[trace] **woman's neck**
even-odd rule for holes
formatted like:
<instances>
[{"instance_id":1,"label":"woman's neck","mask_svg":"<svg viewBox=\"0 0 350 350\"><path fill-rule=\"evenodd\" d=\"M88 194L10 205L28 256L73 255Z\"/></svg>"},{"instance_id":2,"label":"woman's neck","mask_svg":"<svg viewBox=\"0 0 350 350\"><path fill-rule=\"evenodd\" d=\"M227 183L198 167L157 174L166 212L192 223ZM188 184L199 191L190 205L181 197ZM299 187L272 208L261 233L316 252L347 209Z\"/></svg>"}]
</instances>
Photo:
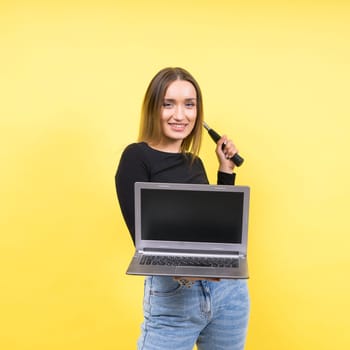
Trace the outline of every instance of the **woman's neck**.
<instances>
[{"instance_id":1,"label":"woman's neck","mask_svg":"<svg viewBox=\"0 0 350 350\"><path fill-rule=\"evenodd\" d=\"M181 153L181 147L182 141L179 143L168 143L166 144L161 142L157 143L148 142L150 143L148 143L149 147L150 147L156 150L169 153Z\"/></svg>"}]
</instances>

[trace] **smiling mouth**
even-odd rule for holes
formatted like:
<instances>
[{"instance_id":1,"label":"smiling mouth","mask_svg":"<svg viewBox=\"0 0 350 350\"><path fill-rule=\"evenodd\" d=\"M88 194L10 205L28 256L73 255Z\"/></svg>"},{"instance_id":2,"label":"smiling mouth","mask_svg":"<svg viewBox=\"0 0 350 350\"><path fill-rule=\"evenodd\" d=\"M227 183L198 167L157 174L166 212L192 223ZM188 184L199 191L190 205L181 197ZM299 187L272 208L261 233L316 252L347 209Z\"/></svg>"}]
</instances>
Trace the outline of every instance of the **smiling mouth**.
<instances>
[{"instance_id":1,"label":"smiling mouth","mask_svg":"<svg viewBox=\"0 0 350 350\"><path fill-rule=\"evenodd\" d=\"M170 123L169 123L170 127L174 130L178 131L182 131L186 128L187 124Z\"/></svg>"}]
</instances>

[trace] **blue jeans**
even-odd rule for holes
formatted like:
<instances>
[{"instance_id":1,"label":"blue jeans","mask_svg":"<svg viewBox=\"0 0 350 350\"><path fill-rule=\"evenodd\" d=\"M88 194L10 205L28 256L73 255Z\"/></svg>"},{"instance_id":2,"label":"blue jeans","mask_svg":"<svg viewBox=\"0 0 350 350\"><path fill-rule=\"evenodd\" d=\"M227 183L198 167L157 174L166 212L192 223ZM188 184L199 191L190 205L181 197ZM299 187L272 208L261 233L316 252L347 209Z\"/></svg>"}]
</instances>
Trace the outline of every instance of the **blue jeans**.
<instances>
[{"instance_id":1,"label":"blue jeans","mask_svg":"<svg viewBox=\"0 0 350 350\"><path fill-rule=\"evenodd\" d=\"M196 343L199 350L243 350L245 344L249 314L249 294L246 280L221 280L220 282L196 281L191 288L183 287L171 277L152 276L145 279L144 305L144 321L142 325L142 332L138 342L138 350L192 350Z\"/></svg>"}]
</instances>

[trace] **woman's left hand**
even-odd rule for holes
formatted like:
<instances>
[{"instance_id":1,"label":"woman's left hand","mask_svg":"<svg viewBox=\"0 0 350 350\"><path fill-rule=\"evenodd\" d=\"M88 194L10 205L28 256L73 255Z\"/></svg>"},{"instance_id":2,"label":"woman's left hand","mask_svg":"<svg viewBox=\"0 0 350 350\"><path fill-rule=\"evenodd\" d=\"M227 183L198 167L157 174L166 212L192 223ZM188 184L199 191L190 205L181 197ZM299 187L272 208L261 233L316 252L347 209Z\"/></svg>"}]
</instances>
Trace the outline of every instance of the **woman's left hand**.
<instances>
[{"instance_id":1,"label":"woman's left hand","mask_svg":"<svg viewBox=\"0 0 350 350\"><path fill-rule=\"evenodd\" d=\"M219 171L226 173L232 173L235 166L235 164L230 160L238 151L236 147L232 141L225 135L223 135L217 143L216 152L217 157L219 161Z\"/></svg>"},{"instance_id":2,"label":"woman's left hand","mask_svg":"<svg viewBox=\"0 0 350 350\"><path fill-rule=\"evenodd\" d=\"M185 280L189 281L194 282L198 280L206 280L215 282L219 282L220 280L220 278L212 278L202 277L204 278L200 277L179 277L177 276L172 278L177 281L185 279Z\"/></svg>"},{"instance_id":3,"label":"woman's left hand","mask_svg":"<svg viewBox=\"0 0 350 350\"><path fill-rule=\"evenodd\" d=\"M173 277L174 280L178 282L181 286L184 286L188 288L191 288L196 281L200 281L204 280L214 282L219 282L220 280L220 278L210 278L192 277Z\"/></svg>"}]
</instances>

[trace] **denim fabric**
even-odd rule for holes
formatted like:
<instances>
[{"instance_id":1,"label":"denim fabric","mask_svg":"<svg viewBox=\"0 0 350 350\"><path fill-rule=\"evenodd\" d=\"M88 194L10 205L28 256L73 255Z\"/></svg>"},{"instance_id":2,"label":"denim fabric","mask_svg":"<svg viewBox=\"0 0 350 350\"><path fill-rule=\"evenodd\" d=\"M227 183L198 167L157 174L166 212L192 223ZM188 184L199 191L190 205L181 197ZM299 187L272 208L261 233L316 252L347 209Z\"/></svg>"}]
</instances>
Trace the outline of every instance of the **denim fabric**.
<instances>
[{"instance_id":1,"label":"denim fabric","mask_svg":"<svg viewBox=\"0 0 350 350\"><path fill-rule=\"evenodd\" d=\"M171 277L164 277L154 276L145 279L144 307L144 321L142 325L142 332L138 342L138 350L192 350L196 343L199 350L244 350L249 314L249 294L246 280L221 280L220 282L196 281L191 288L183 287Z\"/></svg>"}]
</instances>

